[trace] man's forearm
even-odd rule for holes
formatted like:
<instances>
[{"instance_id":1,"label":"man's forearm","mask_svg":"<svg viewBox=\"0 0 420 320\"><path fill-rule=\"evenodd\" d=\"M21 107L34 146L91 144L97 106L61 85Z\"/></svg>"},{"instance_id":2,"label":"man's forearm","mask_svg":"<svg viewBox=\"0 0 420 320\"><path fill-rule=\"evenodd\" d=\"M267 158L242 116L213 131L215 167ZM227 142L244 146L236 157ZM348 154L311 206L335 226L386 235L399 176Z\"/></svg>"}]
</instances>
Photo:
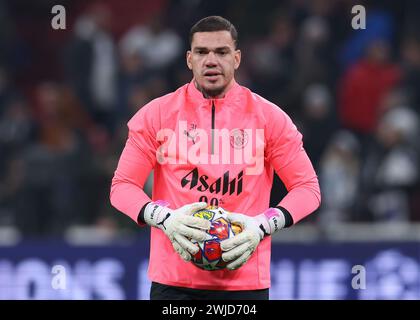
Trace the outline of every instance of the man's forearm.
<instances>
[{"instance_id":1,"label":"man's forearm","mask_svg":"<svg viewBox=\"0 0 420 320\"><path fill-rule=\"evenodd\" d=\"M111 188L110 199L111 203L114 207L128 216L138 224L142 225L145 223L139 223L139 214L144 207L148 203L152 201L147 194L139 187L133 184L126 182L118 180L118 178L114 176L113 183Z\"/></svg>"},{"instance_id":2,"label":"man's forearm","mask_svg":"<svg viewBox=\"0 0 420 320\"><path fill-rule=\"evenodd\" d=\"M277 206L284 213L286 220L286 227L290 226L295 223L299 221L316 210L320 204L320 195L317 179L316 182L306 184L300 187L295 188L288 193Z\"/></svg>"}]
</instances>

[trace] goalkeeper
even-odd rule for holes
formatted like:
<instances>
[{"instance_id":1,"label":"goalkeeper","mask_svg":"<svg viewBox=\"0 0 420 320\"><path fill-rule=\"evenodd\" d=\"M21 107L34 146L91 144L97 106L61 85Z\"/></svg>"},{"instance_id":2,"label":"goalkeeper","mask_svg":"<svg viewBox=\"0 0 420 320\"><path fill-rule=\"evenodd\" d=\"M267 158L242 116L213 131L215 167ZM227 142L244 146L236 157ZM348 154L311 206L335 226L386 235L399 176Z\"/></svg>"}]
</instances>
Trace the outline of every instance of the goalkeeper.
<instances>
[{"instance_id":1,"label":"goalkeeper","mask_svg":"<svg viewBox=\"0 0 420 320\"><path fill-rule=\"evenodd\" d=\"M238 36L235 28L227 19L212 15L197 22L190 31L190 48L186 56L187 65L193 75L192 81L171 93L151 101L140 109L128 123L129 134L112 181L110 198L113 205L141 226L148 225L152 227L148 275L152 282L150 299L269 299L270 269L271 234L294 224L317 209L320 203L320 191L317 176L302 144L302 136L287 114L280 108L237 83L234 76L241 63L241 52L237 47ZM190 216L193 212L208 205L218 205L231 212L230 220L243 225L243 232L222 242L223 258L228 268L211 272L200 269L188 262L198 249L189 239L203 240L210 221ZM268 208L274 170L289 191L276 208ZM154 182L152 200L145 193L142 187L153 168Z\"/></svg>"}]
</instances>

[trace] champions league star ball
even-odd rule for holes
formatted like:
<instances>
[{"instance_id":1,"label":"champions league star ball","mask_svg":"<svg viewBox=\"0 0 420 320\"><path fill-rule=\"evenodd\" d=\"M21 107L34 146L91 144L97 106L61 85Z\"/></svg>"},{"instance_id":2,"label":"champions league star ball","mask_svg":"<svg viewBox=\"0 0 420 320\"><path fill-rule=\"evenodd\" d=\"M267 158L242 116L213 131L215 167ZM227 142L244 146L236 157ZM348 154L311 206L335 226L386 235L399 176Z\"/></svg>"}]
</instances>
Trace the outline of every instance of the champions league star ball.
<instances>
[{"instance_id":1,"label":"champions league star ball","mask_svg":"<svg viewBox=\"0 0 420 320\"><path fill-rule=\"evenodd\" d=\"M211 271L223 269L226 267L227 263L222 260L222 250L220 246L221 241L231 238L242 231L241 226L229 222L226 218L228 213L223 208L214 208L210 207L210 208L201 209L193 214L193 216L209 220L211 223L211 227L207 232L208 236L207 240L200 242L193 240L192 241L198 246L199 250L192 258L191 262L198 267L205 270Z\"/></svg>"}]
</instances>

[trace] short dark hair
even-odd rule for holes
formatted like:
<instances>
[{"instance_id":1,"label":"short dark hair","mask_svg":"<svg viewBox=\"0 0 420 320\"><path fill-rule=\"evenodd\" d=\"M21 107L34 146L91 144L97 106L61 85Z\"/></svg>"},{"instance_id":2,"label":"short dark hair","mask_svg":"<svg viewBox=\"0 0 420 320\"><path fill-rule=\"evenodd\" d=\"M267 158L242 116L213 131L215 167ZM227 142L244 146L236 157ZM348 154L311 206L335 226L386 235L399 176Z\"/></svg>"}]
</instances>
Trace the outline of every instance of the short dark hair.
<instances>
[{"instance_id":1,"label":"short dark hair","mask_svg":"<svg viewBox=\"0 0 420 320\"><path fill-rule=\"evenodd\" d=\"M190 47L191 46L193 37L194 34L198 32L207 32L226 31L230 32L230 33L235 45L235 50L238 46L238 33L236 28L231 22L224 18L220 16L209 16L204 18L199 21L191 28L189 36Z\"/></svg>"}]
</instances>

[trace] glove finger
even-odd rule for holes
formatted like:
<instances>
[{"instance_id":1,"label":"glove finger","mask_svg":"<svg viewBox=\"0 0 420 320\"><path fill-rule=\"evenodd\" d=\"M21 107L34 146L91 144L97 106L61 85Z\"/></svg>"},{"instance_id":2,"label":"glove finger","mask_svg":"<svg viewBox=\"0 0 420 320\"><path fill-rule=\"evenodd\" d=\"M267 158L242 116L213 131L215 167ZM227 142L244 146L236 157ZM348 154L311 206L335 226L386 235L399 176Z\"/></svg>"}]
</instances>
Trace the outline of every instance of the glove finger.
<instances>
[{"instance_id":1,"label":"glove finger","mask_svg":"<svg viewBox=\"0 0 420 320\"><path fill-rule=\"evenodd\" d=\"M221 243L221 247L223 251L228 251L244 243L249 241L249 236L247 232L248 231L242 231L244 232L238 234L231 238L223 241Z\"/></svg>"},{"instance_id":2,"label":"glove finger","mask_svg":"<svg viewBox=\"0 0 420 320\"><path fill-rule=\"evenodd\" d=\"M207 240L207 234L203 231L198 229L192 228L182 224L180 224L176 226L176 233L177 233L187 238L192 239L198 241L204 241L206 238Z\"/></svg>"},{"instance_id":3,"label":"glove finger","mask_svg":"<svg viewBox=\"0 0 420 320\"><path fill-rule=\"evenodd\" d=\"M175 237L176 242L180 245L182 249L193 255L197 253L199 249L196 245L183 236L178 234L176 234Z\"/></svg>"},{"instance_id":4,"label":"glove finger","mask_svg":"<svg viewBox=\"0 0 420 320\"><path fill-rule=\"evenodd\" d=\"M229 222L234 223L240 224L243 227L245 223L244 218L243 220L243 215L241 214L232 213L228 213L226 216L226 218Z\"/></svg>"},{"instance_id":5,"label":"glove finger","mask_svg":"<svg viewBox=\"0 0 420 320\"><path fill-rule=\"evenodd\" d=\"M181 216L180 219L180 221L186 225L192 227L207 230L209 230L211 225L210 221L206 220L206 219L190 216Z\"/></svg>"},{"instance_id":6,"label":"glove finger","mask_svg":"<svg viewBox=\"0 0 420 320\"><path fill-rule=\"evenodd\" d=\"M229 262L236 259L241 256L247 251L250 251L250 245L247 241L247 243L244 243L222 254L222 258L225 262Z\"/></svg>"},{"instance_id":7,"label":"glove finger","mask_svg":"<svg viewBox=\"0 0 420 320\"><path fill-rule=\"evenodd\" d=\"M203 209L207 207L207 203L205 202L197 202L193 203L185 205L181 208L184 213L185 211L185 214L191 214L195 212L196 211Z\"/></svg>"},{"instance_id":8,"label":"glove finger","mask_svg":"<svg viewBox=\"0 0 420 320\"><path fill-rule=\"evenodd\" d=\"M249 259L251 255L251 253L250 251L246 251L244 254L237 259L227 265L227 269L231 270L235 270L237 269L246 263Z\"/></svg>"},{"instance_id":9,"label":"glove finger","mask_svg":"<svg viewBox=\"0 0 420 320\"><path fill-rule=\"evenodd\" d=\"M182 247L175 239L172 243L173 246L176 252L181 256L184 261L189 262L191 259L192 258L190 254L184 249Z\"/></svg>"}]
</instances>

